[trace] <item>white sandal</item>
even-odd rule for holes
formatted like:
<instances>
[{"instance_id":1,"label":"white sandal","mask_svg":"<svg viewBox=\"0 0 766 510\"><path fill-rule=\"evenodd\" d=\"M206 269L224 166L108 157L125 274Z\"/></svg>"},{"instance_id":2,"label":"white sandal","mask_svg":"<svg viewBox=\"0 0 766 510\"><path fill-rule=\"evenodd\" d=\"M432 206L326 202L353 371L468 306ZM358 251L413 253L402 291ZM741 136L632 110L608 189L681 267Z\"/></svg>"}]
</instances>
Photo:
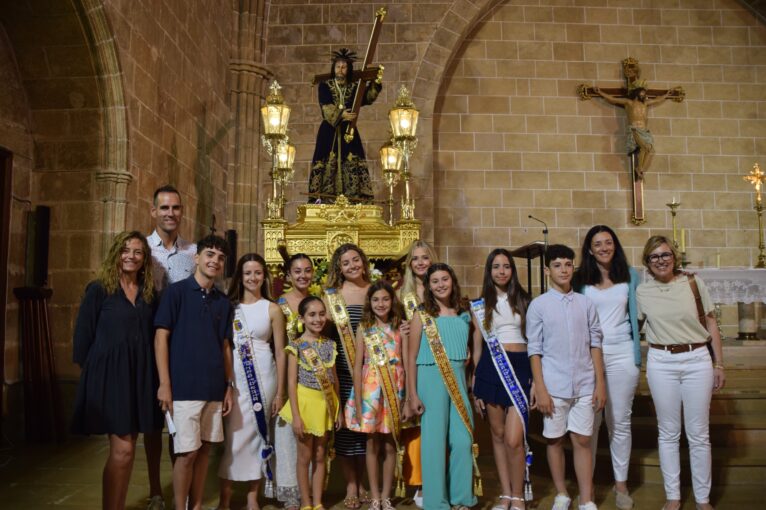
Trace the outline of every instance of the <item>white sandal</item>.
<instances>
[{"instance_id":1,"label":"white sandal","mask_svg":"<svg viewBox=\"0 0 766 510\"><path fill-rule=\"evenodd\" d=\"M511 510L512 506L511 508L512 502L507 508L502 502L502 500L507 500L512 501L514 498L511 496L505 495L501 495L497 497L500 501L499 503L491 508L491 510Z\"/></svg>"}]
</instances>

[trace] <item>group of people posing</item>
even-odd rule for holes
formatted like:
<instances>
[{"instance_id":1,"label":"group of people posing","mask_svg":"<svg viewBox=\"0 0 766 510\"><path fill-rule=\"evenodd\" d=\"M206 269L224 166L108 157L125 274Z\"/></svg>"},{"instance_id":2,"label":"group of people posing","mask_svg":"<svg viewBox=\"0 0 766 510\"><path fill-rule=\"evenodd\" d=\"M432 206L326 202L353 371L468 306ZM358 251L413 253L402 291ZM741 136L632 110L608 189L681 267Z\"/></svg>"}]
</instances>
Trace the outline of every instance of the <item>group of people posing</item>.
<instances>
[{"instance_id":1,"label":"group of people posing","mask_svg":"<svg viewBox=\"0 0 766 510\"><path fill-rule=\"evenodd\" d=\"M662 510L675 510L681 507L679 442L682 416L690 451L694 498L699 509L710 510L711 452L708 429L711 394L724 386L722 347L709 295L702 279L683 272L673 242L660 235L648 239L641 258L652 278L639 285L639 274L628 263L616 233L606 226L594 226L586 234L577 266L573 249L562 245L547 246L544 269L551 288L533 301L520 284L512 255L503 247L491 251L485 260L481 296L472 302L463 298L455 272L423 241L415 241L406 255L403 278L396 287L384 280L372 282L369 262L361 247L344 243L331 256L326 287L320 297L309 294L314 274L310 257L293 253L283 268L290 290L274 301L267 262L254 252L240 257L226 293L218 287L229 250L224 239L211 235L192 245L177 236L183 210L178 192L168 185L155 192L152 212L157 228L149 238L136 231L117 235L95 281L87 285L74 332L74 361L82 367L72 431L83 434L108 434L110 447L103 478L103 508L124 508L138 434L144 434L150 482L150 510L164 508L159 472L163 423L170 433L175 509L201 509L211 443L224 442L219 469L221 510L230 508L233 482L248 482L247 509L257 509L260 487L291 509L323 510L322 498L330 468L341 472L346 483L345 508L391 509L406 485L418 487L414 501L427 510L468 510L483 493L473 432L475 413L488 421L500 487L487 488L497 500L494 510L524 510L530 497L527 431L530 409L542 412L548 463L556 491L553 510L567 510L573 502L566 488L564 444L570 436L581 510L595 510L592 482L597 438L603 415L608 428L617 508L633 508L627 482L631 445L631 410L641 363L639 332L643 326L648 343L647 376L658 419L660 460L667 501Z\"/></svg>"}]
</instances>

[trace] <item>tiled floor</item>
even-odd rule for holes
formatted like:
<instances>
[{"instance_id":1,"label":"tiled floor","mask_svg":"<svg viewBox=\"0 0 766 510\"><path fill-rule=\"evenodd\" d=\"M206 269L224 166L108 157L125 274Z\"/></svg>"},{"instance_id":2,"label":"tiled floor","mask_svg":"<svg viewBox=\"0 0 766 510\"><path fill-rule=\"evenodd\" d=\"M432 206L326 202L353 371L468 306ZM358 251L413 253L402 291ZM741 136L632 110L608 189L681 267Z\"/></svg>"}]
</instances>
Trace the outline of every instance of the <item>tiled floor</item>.
<instances>
[{"instance_id":1,"label":"tiled floor","mask_svg":"<svg viewBox=\"0 0 766 510\"><path fill-rule=\"evenodd\" d=\"M100 509L101 472L107 451L107 444L104 438L94 437L87 439L73 439L61 446L4 446L0 451L0 509L17 510L52 509L56 508L85 510ZM752 485L735 485L714 488L713 501L719 510L762 508L762 488ZM128 509L144 509L148 489L143 449L139 448L128 497ZM647 483L632 487L637 509L660 510L664 495L661 485ZM545 466L540 466L533 481L536 499L533 505L546 510L550 508L554 493L550 480L545 475ZM480 462L486 495L480 501L478 508L489 509L494 503L491 498L498 493L492 458L484 456ZM206 507L215 507L217 503L217 480L214 475L216 467L214 461L211 465L206 490ZM342 508L338 470L333 477L334 481L325 502L328 508ZM597 502L602 509L614 508L614 500L607 483L597 484ZM170 463L166 456L163 460L163 481L166 487L166 499L170 504ZM244 504L244 489L241 484L236 490L233 508L238 509ZM684 510L693 509L694 505L689 488L684 488ZM401 502L396 506L401 509L415 509L414 505ZM270 502L261 508L268 509L276 508ZM577 492L573 485L572 492Z\"/></svg>"}]
</instances>

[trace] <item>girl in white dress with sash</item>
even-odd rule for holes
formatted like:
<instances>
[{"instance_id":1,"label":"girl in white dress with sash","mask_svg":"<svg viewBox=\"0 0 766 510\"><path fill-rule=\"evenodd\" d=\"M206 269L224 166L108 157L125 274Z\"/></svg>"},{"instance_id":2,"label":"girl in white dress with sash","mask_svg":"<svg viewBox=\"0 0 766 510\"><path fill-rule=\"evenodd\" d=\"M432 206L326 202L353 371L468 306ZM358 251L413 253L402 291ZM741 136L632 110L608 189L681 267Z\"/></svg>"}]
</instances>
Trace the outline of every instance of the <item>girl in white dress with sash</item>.
<instances>
[{"instance_id":1,"label":"girl in white dress with sash","mask_svg":"<svg viewBox=\"0 0 766 510\"><path fill-rule=\"evenodd\" d=\"M231 411L224 419L225 434L223 455L220 464L218 474L221 480L219 506L221 510L230 508L233 481L249 481L247 496L247 510L258 510L257 495L261 480L271 473L268 465L270 455L273 451L268 433L270 419L275 416L281 403L274 395L284 395L283 378L278 372L270 344L272 337L276 351L284 350L285 338L285 321L281 309L269 299L270 279L265 260L259 255L252 253L243 256L239 261L228 293L230 298L236 304L234 319L234 388L236 399Z\"/></svg>"}]
</instances>

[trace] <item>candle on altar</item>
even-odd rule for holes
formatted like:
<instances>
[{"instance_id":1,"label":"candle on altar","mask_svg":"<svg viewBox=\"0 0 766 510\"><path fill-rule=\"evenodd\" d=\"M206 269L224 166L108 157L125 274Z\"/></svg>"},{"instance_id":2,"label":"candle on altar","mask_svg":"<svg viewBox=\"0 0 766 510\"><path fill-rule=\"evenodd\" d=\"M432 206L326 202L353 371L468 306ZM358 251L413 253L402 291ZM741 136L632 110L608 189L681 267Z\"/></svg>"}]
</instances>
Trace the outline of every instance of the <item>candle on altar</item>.
<instances>
[{"instance_id":1,"label":"candle on altar","mask_svg":"<svg viewBox=\"0 0 766 510\"><path fill-rule=\"evenodd\" d=\"M681 230L681 241L680 250L683 254L684 253L686 252L685 245L685 234L686 230L687 229L683 228Z\"/></svg>"}]
</instances>

